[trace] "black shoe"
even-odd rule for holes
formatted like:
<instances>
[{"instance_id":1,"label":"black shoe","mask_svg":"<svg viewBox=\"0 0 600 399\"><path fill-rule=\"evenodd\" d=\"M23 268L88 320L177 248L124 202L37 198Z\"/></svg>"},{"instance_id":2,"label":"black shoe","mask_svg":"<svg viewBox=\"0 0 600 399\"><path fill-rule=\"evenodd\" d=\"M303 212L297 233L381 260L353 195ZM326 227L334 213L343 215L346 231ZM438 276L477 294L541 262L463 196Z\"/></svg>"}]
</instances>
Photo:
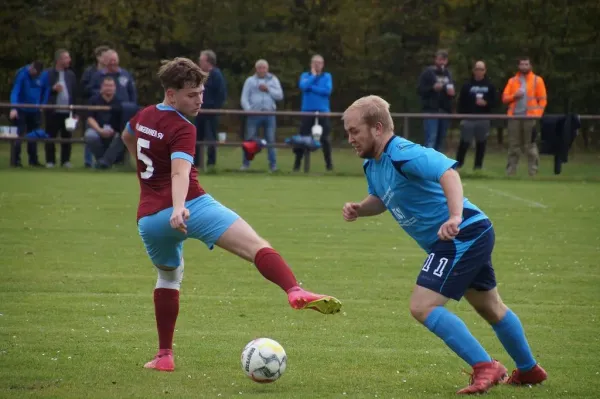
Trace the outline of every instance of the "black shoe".
<instances>
[{"instance_id":1,"label":"black shoe","mask_svg":"<svg viewBox=\"0 0 600 399\"><path fill-rule=\"evenodd\" d=\"M29 166L32 167L37 168L41 168L45 167L44 165L38 162L33 162L35 163L29 163Z\"/></svg>"}]
</instances>

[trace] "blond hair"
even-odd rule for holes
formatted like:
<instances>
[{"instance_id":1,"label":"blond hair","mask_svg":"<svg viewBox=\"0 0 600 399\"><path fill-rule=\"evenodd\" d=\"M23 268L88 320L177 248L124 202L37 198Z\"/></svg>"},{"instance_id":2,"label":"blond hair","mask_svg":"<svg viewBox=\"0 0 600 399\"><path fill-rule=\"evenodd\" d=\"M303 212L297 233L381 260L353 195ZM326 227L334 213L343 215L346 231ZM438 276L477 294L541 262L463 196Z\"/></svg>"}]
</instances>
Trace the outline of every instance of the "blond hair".
<instances>
[{"instance_id":1,"label":"blond hair","mask_svg":"<svg viewBox=\"0 0 600 399\"><path fill-rule=\"evenodd\" d=\"M384 132L394 132L394 123L389 110L390 104L381 97L374 95L370 95L358 99L347 108L344 112L342 119L343 120L347 113L354 110L359 111L362 121L370 127L374 127L377 123L381 123Z\"/></svg>"}]
</instances>

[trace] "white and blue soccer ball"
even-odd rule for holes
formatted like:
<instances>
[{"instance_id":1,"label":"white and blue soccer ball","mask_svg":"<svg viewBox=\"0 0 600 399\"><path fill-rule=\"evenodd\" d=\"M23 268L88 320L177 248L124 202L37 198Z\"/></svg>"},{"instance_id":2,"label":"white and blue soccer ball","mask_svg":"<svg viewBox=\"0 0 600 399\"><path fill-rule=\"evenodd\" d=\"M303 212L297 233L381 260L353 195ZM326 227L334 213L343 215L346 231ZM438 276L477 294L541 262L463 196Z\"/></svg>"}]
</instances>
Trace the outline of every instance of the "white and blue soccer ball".
<instances>
[{"instance_id":1,"label":"white and blue soccer ball","mask_svg":"<svg viewBox=\"0 0 600 399\"><path fill-rule=\"evenodd\" d=\"M263 383L270 383L275 381L283 375L286 369L287 363L287 356L283 347L277 341L267 338L258 338L250 342L244 347L241 357L241 365L244 372L249 378L256 382Z\"/></svg>"}]
</instances>

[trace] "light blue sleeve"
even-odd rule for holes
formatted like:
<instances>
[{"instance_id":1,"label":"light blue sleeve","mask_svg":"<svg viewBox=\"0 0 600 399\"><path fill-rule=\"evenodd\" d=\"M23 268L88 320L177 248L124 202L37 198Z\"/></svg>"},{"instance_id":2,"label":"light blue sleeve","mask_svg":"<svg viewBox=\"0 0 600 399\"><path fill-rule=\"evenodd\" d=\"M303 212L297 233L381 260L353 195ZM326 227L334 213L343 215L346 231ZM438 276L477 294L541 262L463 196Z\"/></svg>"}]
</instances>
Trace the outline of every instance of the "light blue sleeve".
<instances>
[{"instance_id":1,"label":"light blue sleeve","mask_svg":"<svg viewBox=\"0 0 600 399\"><path fill-rule=\"evenodd\" d=\"M128 121L126 125L126 129L128 133L135 136L135 133L132 127L131 126L130 122Z\"/></svg>"},{"instance_id":2,"label":"light blue sleeve","mask_svg":"<svg viewBox=\"0 0 600 399\"><path fill-rule=\"evenodd\" d=\"M242 91L241 95L240 102L242 109L246 110L250 110L250 100L249 102L250 94L250 84L251 79L250 77L245 80Z\"/></svg>"},{"instance_id":3,"label":"light blue sleeve","mask_svg":"<svg viewBox=\"0 0 600 399\"><path fill-rule=\"evenodd\" d=\"M426 148L416 144L414 145L405 147L401 149L397 149L392 155L392 162L398 172L406 177L412 176L419 179L438 182L443 174L449 169L454 168L458 162L447 157L443 154L431 148Z\"/></svg>"},{"instance_id":4,"label":"light blue sleeve","mask_svg":"<svg viewBox=\"0 0 600 399\"><path fill-rule=\"evenodd\" d=\"M194 163L194 159L193 156L187 153L179 151L175 152L173 152L170 157L172 159L170 160L178 159L182 159L187 161L192 164Z\"/></svg>"}]
</instances>

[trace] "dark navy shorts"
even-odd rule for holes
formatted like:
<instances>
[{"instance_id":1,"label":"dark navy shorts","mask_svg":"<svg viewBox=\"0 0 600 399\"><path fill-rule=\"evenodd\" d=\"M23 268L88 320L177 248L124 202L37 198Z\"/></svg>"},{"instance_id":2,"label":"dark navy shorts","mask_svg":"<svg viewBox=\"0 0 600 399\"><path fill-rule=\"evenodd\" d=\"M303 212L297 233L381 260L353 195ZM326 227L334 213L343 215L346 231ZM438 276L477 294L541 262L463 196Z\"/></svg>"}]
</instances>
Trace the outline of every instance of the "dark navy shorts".
<instances>
[{"instance_id":1,"label":"dark navy shorts","mask_svg":"<svg viewBox=\"0 0 600 399\"><path fill-rule=\"evenodd\" d=\"M470 288L480 291L488 291L496 287L496 280L491 258L495 240L495 234L491 223L487 218L467 226L461 230L455 239L446 241L439 240L435 242L430 253L424 263L417 279L417 285L430 289L447 297L458 301L463 297L466 291Z\"/></svg>"}]
</instances>

